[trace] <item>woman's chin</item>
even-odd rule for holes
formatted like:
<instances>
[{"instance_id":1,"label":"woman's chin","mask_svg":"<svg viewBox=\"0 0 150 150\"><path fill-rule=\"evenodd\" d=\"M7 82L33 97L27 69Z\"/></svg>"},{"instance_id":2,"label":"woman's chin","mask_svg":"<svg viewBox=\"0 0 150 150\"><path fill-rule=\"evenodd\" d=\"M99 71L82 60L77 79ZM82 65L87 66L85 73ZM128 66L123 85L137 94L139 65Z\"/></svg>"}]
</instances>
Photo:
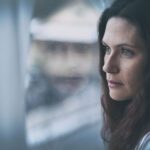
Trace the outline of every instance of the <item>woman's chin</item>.
<instances>
[{"instance_id":1,"label":"woman's chin","mask_svg":"<svg viewBox=\"0 0 150 150\"><path fill-rule=\"evenodd\" d=\"M115 101L125 101L130 99L128 97L124 97L120 95L112 95L110 94L111 99Z\"/></svg>"},{"instance_id":2,"label":"woman's chin","mask_svg":"<svg viewBox=\"0 0 150 150\"><path fill-rule=\"evenodd\" d=\"M111 90L109 91L109 95L113 100L118 101L125 101L131 99L132 95L131 97L131 93L129 93L123 90L119 89L115 90Z\"/></svg>"}]
</instances>

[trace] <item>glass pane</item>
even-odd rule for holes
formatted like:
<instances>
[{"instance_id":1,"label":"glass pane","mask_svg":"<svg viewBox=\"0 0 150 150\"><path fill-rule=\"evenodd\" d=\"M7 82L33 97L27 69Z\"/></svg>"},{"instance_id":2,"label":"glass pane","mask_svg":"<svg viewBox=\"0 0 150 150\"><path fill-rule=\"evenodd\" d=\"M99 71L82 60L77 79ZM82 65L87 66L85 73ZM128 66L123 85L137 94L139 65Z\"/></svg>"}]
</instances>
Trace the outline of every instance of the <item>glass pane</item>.
<instances>
[{"instance_id":1,"label":"glass pane","mask_svg":"<svg viewBox=\"0 0 150 150\"><path fill-rule=\"evenodd\" d=\"M103 149L103 145L101 140L100 131L102 122L101 120L100 95L100 81L98 73L98 56L97 31L97 25L101 10L97 11L95 7L84 1L72 1L65 3L60 3L56 0L55 2L44 1L44 5L42 2L36 5L34 15L32 19L30 28L32 41L27 60L27 71L26 80L27 78L26 92L27 130L27 139L29 148L39 150L77 150L84 149L93 150Z\"/></svg>"}]
</instances>

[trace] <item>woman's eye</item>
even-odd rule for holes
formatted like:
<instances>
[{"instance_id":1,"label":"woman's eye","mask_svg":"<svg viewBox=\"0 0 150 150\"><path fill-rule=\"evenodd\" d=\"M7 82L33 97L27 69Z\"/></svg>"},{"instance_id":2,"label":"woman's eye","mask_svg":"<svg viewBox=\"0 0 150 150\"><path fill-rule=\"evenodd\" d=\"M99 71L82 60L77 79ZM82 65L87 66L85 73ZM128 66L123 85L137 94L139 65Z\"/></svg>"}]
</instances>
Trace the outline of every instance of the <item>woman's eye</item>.
<instances>
[{"instance_id":1,"label":"woman's eye","mask_svg":"<svg viewBox=\"0 0 150 150\"><path fill-rule=\"evenodd\" d=\"M135 53L131 50L124 48L122 48L121 53L122 54L128 57L132 57L134 54Z\"/></svg>"}]
</instances>

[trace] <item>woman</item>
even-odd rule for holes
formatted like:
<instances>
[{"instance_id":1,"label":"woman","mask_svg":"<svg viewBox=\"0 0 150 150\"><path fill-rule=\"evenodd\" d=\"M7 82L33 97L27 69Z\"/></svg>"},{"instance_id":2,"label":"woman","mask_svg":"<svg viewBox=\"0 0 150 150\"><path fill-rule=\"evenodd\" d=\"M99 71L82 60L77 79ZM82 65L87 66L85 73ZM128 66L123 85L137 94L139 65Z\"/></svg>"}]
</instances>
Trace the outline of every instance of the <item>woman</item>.
<instances>
[{"instance_id":1,"label":"woman","mask_svg":"<svg viewBox=\"0 0 150 150\"><path fill-rule=\"evenodd\" d=\"M101 100L104 112L104 125L102 131L102 135L105 141L108 142L108 150L150 150L150 60L149 62L150 54L150 16L149 18L150 10L150 0L118 0L113 3L111 7L107 8L103 13L100 20L99 27L100 58L100 72L102 77L104 93Z\"/></svg>"}]
</instances>

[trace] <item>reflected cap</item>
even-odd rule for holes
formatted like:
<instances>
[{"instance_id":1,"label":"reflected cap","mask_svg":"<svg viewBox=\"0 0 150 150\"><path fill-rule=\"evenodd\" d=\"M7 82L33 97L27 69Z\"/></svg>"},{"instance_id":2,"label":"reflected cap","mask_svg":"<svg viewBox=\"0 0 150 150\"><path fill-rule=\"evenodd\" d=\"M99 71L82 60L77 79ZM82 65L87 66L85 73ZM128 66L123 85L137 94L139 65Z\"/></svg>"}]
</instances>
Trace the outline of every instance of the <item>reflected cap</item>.
<instances>
[{"instance_id":1,"label":"reflected cap","mask_svg":"<svg viewBox=\"0 0 150 150\"><path fill-rule=\"evenodd\" d=\"M98 20L100 16L100 13L95 10L91 7L85 4L81 3L75 4L77 3L73 3L64 7L52 15L51 15L46 18L33 18L31 22L30 28L30 32L34 40L49 41L68 42L73 42L73 43L77 42L82 43L93 43L97 42L98 36L97 28Z\"/></svg>"}]
</instances>

